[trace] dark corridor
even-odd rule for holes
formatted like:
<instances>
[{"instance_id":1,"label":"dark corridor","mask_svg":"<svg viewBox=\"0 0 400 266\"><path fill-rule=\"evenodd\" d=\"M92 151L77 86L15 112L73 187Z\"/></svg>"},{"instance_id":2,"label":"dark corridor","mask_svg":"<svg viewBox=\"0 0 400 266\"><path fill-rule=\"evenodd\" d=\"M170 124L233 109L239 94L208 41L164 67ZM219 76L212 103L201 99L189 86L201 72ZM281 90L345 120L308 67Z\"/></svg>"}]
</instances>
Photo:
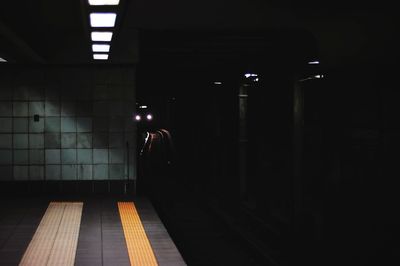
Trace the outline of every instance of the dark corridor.
<instances>
[{"instance_id":1,"label":"dark corridor","mask_svg":"<svg viewBox=\"0 0 400 266\"><path fill-rule=\"evenodd\" d=\"M400 218L396 211L400 201L398 190L400 134L398 100L399 18L393 3L383 0L376 4L363 1L272 1L252 0L231 2L204 0L199 2L126 0L32 1L22 0L3 3L0 13L0 265L38 265L36 251L46 247L46 266L60 258L67 261L66 265L308 265L400 265ZM44 231L50 238L51 247L40 242ZM70 252L59 243L68 243Z\"/></svg>"}]
</instances>

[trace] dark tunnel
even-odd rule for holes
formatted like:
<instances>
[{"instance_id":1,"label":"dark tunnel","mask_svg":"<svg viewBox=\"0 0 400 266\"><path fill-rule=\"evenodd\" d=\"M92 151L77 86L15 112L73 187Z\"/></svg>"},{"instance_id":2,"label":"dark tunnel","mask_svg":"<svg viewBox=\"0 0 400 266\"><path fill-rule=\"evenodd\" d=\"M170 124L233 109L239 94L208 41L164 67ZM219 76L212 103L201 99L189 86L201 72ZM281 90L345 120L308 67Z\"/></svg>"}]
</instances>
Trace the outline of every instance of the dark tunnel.
<instances>
[{"instance_id":1,"label":"dark tunnel","mask_svg":"<svg viewBox=\"0 0 400 266\"><path fill-rule=\"evenodd\" d=\"M316 1L234 1L227 3L206 0L198 3L180 1L86 0L57 2L41 0L9 2L0 9L0 265L300 265L400 265L400 219L396 210L400 200L397 162L399 143L397 75L400 39L396 28L398 17L390 1L371 4L359 1L329 1L323 4ZM109 15L95 22L96 16Z\"/></svg>"}]
</instances>

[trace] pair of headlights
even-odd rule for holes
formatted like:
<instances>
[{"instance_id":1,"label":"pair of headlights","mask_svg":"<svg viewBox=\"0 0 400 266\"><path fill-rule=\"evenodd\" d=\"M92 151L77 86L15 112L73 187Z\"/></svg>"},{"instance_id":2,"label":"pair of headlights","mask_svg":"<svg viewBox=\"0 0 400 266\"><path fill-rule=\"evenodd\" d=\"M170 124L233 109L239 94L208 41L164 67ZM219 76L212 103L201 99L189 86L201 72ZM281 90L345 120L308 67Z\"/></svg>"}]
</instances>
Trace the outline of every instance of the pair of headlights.
<instances>
[{"instance_id":1,"label":"pair of headlights","mask_svg":"<svg viewBox=\"0 0 400 266\"><path fill-rule=\"evenodd\" d=\"M153 119L153 116L150 114L148 114L145 116L148 121L149 119L149 121ZM140 115L136 115L135 118L136 121L141 121L142 120L142 116Z\"/></svg>"}]
</instances>

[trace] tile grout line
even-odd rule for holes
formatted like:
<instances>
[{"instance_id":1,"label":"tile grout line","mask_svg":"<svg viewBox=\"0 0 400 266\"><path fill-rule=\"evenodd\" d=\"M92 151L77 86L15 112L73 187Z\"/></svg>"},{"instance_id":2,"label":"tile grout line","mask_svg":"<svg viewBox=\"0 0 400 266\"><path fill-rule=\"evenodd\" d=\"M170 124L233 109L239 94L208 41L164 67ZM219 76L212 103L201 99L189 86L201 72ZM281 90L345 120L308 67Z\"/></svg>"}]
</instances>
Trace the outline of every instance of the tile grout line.
<instances>
[{"instance_id":1,"label":"tile grout line","mask_svg":"<svg viewBox=\"0 0 400 266\"><path fill-rule=\"evenodd\" d=\"M31 206L29 209L28 207L28 211L27 209L24 214L17 224L15 226L12 231L12 232L7 238L4 242L4 243L0 248L0 252L3 249L6 244L11 238L15 232L22 222L25 217L26 217L28 212L33 208Z\"/></svg>"}]
</instances>

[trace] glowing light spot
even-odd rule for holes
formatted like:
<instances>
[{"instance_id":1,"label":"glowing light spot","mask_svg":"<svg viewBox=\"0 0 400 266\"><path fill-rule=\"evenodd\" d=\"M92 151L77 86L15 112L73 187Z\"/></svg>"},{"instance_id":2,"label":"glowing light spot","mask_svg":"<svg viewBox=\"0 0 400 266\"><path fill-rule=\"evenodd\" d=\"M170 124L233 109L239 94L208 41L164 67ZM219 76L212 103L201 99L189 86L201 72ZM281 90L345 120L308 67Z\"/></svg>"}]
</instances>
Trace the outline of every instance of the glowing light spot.
<instances>
[{"instance_id":1,"label":"glowing light spot","mask_svg":"<svg viewBox=\"0 0 400 266\"><path fill-rule=\"evenodd\" d=\"M108 54L93 54L93 59L98 60L107 60L109 56Z\"/></svg>"},{"instance_id":2,"label":"glowing light spot","mask_svg":"<svg viewBox=\"0 0 400 266\"><path fill-rule=\"evenodd\" d=\"M259 75L257 74L251 73L247 73L244 75L246 78L252 77L256 77Z\"/></svg>"},{"instance_id":3,"label":"glowing light spot","mask_svg":"<svg viewBox=\"0 0 400 266\"><path fill-rule=\"evenodd\" d=\"M114 27L115 25L116 17L116 13L91 13L90 16L90 23L92 27Z\"/></svg>"},{"instance_id":4,"label":"glowing light spot","mask_svg":"<svg viewBox=\"0 0 400 266\"><path fill-rule=\"evenodd\" d=\"M108 44L93 44L92 47L93 52L109 52L110 50L110 45Z\"/></svg>"},{"instance_id":5,"label":"glowing light spot","mask_svg":"<svg viewBox=\"0 0 400 266\"><path fill-rule=\"evenodd\" d=\"M119 0L88 0L89 4L90 5L94 6L105 5L117 5L119 4Z\"/></svg>"},{"instance_id":6,"label":"glowing light spot","mask_svg":"<svg viewBox=\"0 0 400 266\"><path fill-rule=\"evenodd\" d=\"M113 34L112 32L103 32L95 31L91 33L91 37L92 41L102 41L106 42L111 41Z\"/></svg>"}]
</instances>

